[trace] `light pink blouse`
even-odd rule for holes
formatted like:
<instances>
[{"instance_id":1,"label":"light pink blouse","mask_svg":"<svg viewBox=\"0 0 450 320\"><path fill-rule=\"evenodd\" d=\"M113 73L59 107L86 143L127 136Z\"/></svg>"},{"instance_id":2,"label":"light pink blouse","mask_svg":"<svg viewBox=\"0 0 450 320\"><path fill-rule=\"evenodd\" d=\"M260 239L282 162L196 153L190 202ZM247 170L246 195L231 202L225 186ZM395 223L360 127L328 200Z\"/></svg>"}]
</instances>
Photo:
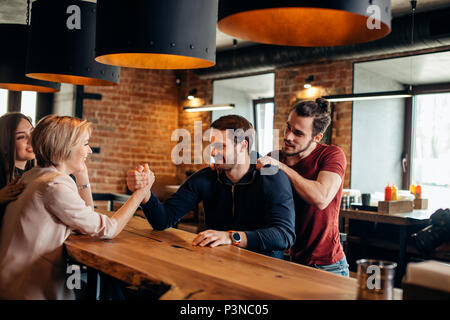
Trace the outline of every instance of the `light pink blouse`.
<instances>
[{"instance_id":1,"label":"light pink blouse","mask_svg":"<svg viewBox=\"0 0 450 320\"><path fill-rule=\"evenodd\" d=\"M21 179L26 187L21 195L7 206L0 231L0 299L74 299L74 292L66 287L66 265L63 259L63 244L73 230L103 239L111 239L116 230L117 223L105 215L96 213L92 207L86 205L83 199L79 196L76 184L69 176L61 174L53 167L47 168L34 168L24 174Z\"/></svg>"}]
</instances>

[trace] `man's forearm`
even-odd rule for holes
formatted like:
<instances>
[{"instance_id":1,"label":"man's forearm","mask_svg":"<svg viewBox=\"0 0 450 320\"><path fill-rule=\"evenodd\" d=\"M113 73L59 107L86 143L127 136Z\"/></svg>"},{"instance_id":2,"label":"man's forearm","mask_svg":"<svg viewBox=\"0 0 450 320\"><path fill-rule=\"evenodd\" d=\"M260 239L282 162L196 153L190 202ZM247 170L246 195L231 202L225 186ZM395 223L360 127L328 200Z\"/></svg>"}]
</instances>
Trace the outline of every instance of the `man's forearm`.
<instances>
[{"instance_id":1,"label":"man's forearm","mask_svg":"<svg viewBox=\"0 0 450 320\"><path fill-rule=\"evenodd\" d=\"M148 193L144 198L141 203L142 204L146 204L150 199L152 194L150 190Z\"/></svg>"},{"instance_id":2,"label":"man's forearm","mask_svg":"<svg viewBox=\"0 0 450 320\"><path fill-rule=\"evenodd\" d=\"M326 191L323 185L319 182L314 180L310 180L303 177L298 173L294 170L288 166L280 162L280 168L288 177L297 193L308 203L316 206L320 208L326 205Z\"/></svg>"}]
</instances>

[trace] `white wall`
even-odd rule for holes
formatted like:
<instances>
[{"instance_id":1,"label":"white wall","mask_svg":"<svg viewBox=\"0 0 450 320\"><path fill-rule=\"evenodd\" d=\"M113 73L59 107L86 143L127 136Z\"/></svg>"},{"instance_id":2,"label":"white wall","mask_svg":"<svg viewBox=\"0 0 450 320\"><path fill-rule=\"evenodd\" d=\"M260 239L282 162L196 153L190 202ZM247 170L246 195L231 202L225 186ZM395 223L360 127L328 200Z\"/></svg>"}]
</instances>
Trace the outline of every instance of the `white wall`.
<instances>
[{"instance_id":1,"label":"white wall","mask_svg":"<svg viewBox=\"0 0 450 320\"><path fill-rule=\"evenodd\" d=\"M353 109L351 175L351 188L358 189L362 192L383 192L386 185L394 183L400 189L402 180L401 156L403 147L404 111L405 99L384 99L383 100L357 101L353 102ZM354 93L405 90L403 85L382 75L370 72L355 64Z\"/></svg>"},{"instance_id":2,"label":"white wall","mask_svg":"<svg viewBox=\"0 0 450 320\"><path fill-rule=\"evenodd\" d=\"M213 104L227 104L231 103L235 104L235 109L231 110L220 110L212 112L212 121L213 121L225 115L234 114L242 116L248 120L254 125L253 112L253 105L251 100L245 92L234 89L220 85L220 82L215 81L213 91Z\"/></svg>"}]
</instances>

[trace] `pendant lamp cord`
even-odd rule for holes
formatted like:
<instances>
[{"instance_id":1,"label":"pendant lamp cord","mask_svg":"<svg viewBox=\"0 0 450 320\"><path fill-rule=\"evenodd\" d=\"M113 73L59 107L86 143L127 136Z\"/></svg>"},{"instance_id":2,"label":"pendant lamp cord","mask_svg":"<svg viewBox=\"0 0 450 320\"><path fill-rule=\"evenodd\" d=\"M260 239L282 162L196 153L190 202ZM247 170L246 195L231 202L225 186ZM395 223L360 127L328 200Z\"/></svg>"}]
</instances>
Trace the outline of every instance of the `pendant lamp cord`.
<instances>
[{"instance_id":1,"label":"pendant lamp cord","mask_svg":"<svg viewBox=\"0 0 450 320\"><path fill-rule=\"evenodd\" d=\"M415 13L417 4L417 0L411 0L412 15L412 19L411 36L411 43L413 46L414 42L414 31L415 17Z\"/></svg>"},{"instance_id":2,"label":"pendant lamp cord","mask_svg":"<svg viewBox=\"0 0 450 320\"><path fill-rule=\"evenodd\" d=\"M413 47L414 43L414 31L415 17L415 13L417 4L417 0L411 0L412 17L411 32L411 47ZM413 69L412 63L413 57L411 57L410 64L410 80L409 91L412 91L412 82L413 72L412 67Z\"/></svg>"},{"instance_id":3,"label":"pendant lamp cord","mask_svg":"<svg viewBox=\"0 0 450 320\"><path fill-rule=\"evenodd\" d=\"M26 21L26 25L30 25L29 19L30 13L30 0L27 0L27 6Z\"/></svg>"},{"instance_id":4,"label":"pendant lamp cord","mask_svg":"<svg viewBox=\"0 0 450 320\"><path fill-rule=\"evenodd\" d=\"M237 45L238 42L237 39L233 39L233 56L232 67L234 68L236 63L235 60Z\"/></svg>"}]
</instances>

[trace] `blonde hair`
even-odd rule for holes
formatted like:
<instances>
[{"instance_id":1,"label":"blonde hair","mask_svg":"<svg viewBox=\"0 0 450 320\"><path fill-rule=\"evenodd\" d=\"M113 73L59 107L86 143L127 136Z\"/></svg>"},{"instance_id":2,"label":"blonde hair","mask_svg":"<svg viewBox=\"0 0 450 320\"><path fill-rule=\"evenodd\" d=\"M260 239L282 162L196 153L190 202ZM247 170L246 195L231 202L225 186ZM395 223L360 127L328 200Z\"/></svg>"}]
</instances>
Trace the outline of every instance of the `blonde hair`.
<instances>
[{"instance_id":1,"label":"blonde hair","mask_svg":"<svg viewBox=\"0 0 450 320\"><path fill-rule=\"evenodd\" d=\"M67 160L71 154L71 150L82 142L81 140L85 132L92 133L92 124L88 121L73 117L65 116L49 115L40 120L34 129L31 135L31 143L36 157L37 165L41 167L46 167L59 165L63 161Z\"/></svg>"}]
</instances>

